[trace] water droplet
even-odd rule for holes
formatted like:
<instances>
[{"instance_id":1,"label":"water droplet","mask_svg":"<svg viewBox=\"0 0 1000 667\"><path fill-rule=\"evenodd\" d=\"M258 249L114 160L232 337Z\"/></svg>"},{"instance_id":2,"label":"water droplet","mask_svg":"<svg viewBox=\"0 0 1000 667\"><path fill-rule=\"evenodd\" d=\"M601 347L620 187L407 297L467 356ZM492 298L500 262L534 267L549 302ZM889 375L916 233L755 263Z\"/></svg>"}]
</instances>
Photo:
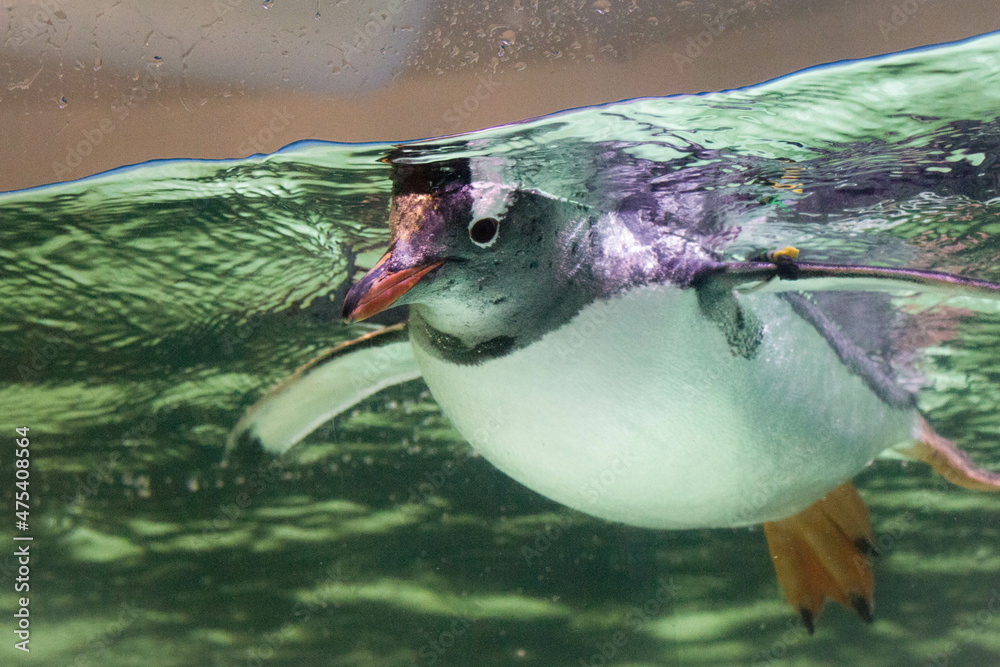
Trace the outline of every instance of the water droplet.
<instances>
[{"instance_id":1,"label":"water droplet","mask_svg":"<svg viewBox=\"0 0 1000 667\"><path fill-rule=\"evenodd\" d=\"M100 55L101 54L98 54L95 59L94 67L94 71L100 71L102 67L102 59Z\"/></svg>"},{"instance_id":2,"label":"water droplet","mask_svg":"<svg viewBox=\"0 0 1000 667\"><path fill-rule=\"evenodd\" d=\"M274 0L263 0L263 5L262 5L264 9L270 9L272 5L273 1Z\"/></svg>"},{"instance_id":3,"label":"water droplet","mask_svg":"<svg viewBox=\"0 0 1000 667\"><path fill-rule=\"evenodd\" d=\"M657 26L658 24L658 19L655 17L649 17L647 20L648 23L653 26Z\"/></svg>"},{"instance_id":4,"label":"water droplet","mask_svg":"<svg viewBox=\"0 0 1000 667\"><path fill-rule=\"evenodd\" d=\"M610 0L597 0L592 4L592 8L598 13L603 15L606 14L610 11L611 5Z\"/></svg>"},{"instance_id":5,"label":"water droplet","mask_svg":"<svg viewBox=\"0 0 1000 667\"><path fill-rule=\"evenodd\" d=\"M497 56L503 58L506 54L507 50L512 44L516 42L516 34L513 30L507 29L500 36L499 45L499 49Z\"/></svg>"},{"instance_id":6,"label":"water droplet","mask_svg":"<svg viewBox=\"0 0 1000 667\"><path fill-rule=\"evenodd\" d=\"M523 61L519 61L514 65L514 69L517 71L522 71L526 69L527 67L527 63Z\"/></svg>"},{"instance_id":7,"label":"water droplet","mask_svg":"<svg viewBox=\"0 0 1000 667\"><path fill-rule=\"evenodd\" d=\"M64 109L68 105L68 101L66 97L62 96L58 101L58 105L60 109Z\"/></svg>"}]
</instances>

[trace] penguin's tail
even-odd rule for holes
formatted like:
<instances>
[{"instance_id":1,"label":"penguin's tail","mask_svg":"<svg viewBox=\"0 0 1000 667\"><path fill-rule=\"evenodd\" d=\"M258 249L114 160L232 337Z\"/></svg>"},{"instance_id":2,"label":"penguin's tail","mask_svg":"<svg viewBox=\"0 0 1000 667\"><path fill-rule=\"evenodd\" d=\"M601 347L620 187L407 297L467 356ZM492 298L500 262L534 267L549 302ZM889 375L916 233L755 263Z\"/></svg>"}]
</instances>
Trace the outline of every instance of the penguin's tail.
<instances>
[{"instance_id":1,"label":"penguin's tail","mask_svg":"<svg viewBox=\"0 0 1000 667\"><path fill-rule=\"evenodd\" d=\"M966 452L950 441L936 433L932 427L921 416L917 426L916 443L910 446L898 448L894 451L910 459L925 463L950 482L958 486L969 489L992 492L1000 492L1000 473L990 471L976 465Z\"/></svg>"}]
</instances>

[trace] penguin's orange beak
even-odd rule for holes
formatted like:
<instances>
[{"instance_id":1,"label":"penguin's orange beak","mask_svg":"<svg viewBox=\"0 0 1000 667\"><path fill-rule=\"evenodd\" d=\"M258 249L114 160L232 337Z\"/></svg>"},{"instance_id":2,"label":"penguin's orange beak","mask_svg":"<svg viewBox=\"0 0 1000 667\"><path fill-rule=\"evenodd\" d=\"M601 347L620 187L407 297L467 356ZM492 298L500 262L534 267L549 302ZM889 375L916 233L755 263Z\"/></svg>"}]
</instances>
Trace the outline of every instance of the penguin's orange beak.
<instances>
[{"instance_id":1,"label":"penguin's orange beak","mask_svg":"<svg viewBox=\"0 0 1000 667\"><path fill-rule=\"evenodd\" d=\"M363 320L388 308L412 288L427 274L443 264L442 260L390 272L386 267L391 256L390 252L385 254L373 268L359 281L351 287L346 296L343 313L344 317L348 322Z\"/></svg>"}]
</instances>

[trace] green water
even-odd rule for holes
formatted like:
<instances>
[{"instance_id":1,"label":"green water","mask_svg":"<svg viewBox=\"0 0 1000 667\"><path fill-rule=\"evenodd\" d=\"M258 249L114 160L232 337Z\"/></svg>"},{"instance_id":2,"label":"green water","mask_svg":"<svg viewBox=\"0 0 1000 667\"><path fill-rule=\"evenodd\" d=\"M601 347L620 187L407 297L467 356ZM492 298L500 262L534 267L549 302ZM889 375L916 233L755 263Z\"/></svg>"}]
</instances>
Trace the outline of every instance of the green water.
<instances>
[{"instance_id":1,"label":"green water","mask_svg":"<svg viewBox=\"0 0 1000 667\"><path fill-rule=\"evenodd\" d=\"M876 623L868 627L840 608L827 607L814 637L808 637L778 589L761 530L658 532L611 524L564 509L513 482L471 453L418 381L383 393L315 433L283 458L223 471L218 465L227 431L262 392L323 349L369 329L340 322L339 303L358 266L370 265L387 241L388 167L379 161L393 146L303 143L272 155L237 162L156 162L82 181L0 196L0 413L5 507L14 507L14 427L30 427L30 530L4 532L31 536L31 655L14 650L17 564L12 540L1 563L2 664L89 665L527 665L986 665L1000 662L1000 498L951 488L921 466L879 461L855 480L870 507L882 556L876 561ZM507 160L523 184L601 207L622 170L645 170L683 222L707 231L714 250L734 259L777 245L797 244L809 258L934 268L1000 281L1000 35L956 45L814 70L752 89L694 97L648 99L594 108L406 148L407 160L483 155ZM921 405L938 430L967 448L980 464L1000 470L1000 314L979 305L976 313L909 299L909 345L920 351Z\"/></svg>"}]
</instances>

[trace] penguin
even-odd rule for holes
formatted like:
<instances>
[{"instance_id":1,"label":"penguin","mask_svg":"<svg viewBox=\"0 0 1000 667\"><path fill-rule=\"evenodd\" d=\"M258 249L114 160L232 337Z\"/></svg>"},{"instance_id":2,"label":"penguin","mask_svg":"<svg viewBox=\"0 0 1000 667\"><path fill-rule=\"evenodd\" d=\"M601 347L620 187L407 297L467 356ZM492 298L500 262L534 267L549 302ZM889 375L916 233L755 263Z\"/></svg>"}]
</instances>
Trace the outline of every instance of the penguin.
<instances>
[{"instance_id":1,"label":"penguin","mask_svg":"<svg viewBox=\"0 0 1000 667\"><path fill-rule=\"evenodd\" d=\"M977 467L963 451L934 432L918 410L913 392L889 364L881 363L851 330L852 316L838 295L859 296L867 309L889 306L885 294L917 291L1000 299L999 284L934 271L804 262L792 246L740 261L726 261L713 245L711 230L666 216L662 197L620 197L617 205L601 207L508 180L485 158L454 158L433 162L393 161L388 251L345 295L343 314L348 321L366 320L394 306L409 305L407 319L334 347L304 366L248 409L230 434L227 450L250 441L280 455L323 423L384 388L422 377L446 416L479 454L512 478L548 498L595 517L653 529L717 528L762 525L781 589L810 632L828 599L873 622L874 584L871 557L876 555L868 510L850 480L880 456L926 462L954 484L982 491L1000 491L1000 475ZM702 217L704 207L672 204Z\"/></svg>"}]
</instances>

